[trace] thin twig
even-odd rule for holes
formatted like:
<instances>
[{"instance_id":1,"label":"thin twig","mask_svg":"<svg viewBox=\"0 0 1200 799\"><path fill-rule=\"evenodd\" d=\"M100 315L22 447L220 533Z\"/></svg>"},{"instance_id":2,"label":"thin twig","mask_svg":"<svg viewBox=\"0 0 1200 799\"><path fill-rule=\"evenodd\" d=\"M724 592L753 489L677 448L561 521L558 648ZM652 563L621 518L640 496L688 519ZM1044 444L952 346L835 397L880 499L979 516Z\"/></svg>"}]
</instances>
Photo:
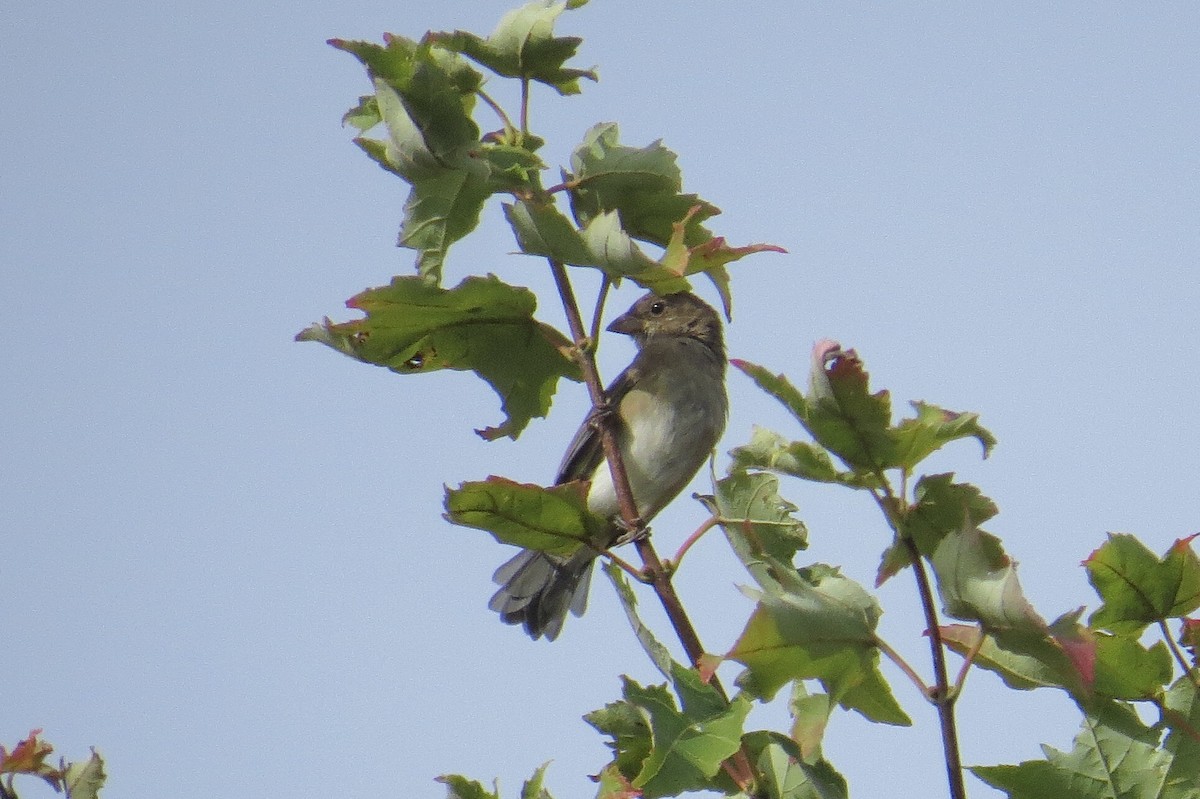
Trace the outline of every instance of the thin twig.
<instances>
[{"instance_id":1,"label":"thin twig","mask_svg":"<svg viewBox=\"0 0 1200 799\"><path fill-rule=\"evenodd\" d=\"M1158 625L1167 644L1174 657L1180 665L1183 672L1196 687L1200 689L1200 674L1198 674L1196 669L1189 665L1183 653L1179 648L1164 620L1159 620Z\"/></svg>"},{"instance_id":2,"label":"thin twig","mask_svg":"<svg viewBox=\"0 0 1200 799\"><path fill-rule=\"evenodd\" d=\"M507 131L514 131L516 129L511 120L503 108L489 95L481 89L477 89L476 93L500 118L504 126Z\"/></svg>"},{"instance_id":3,"label":"thin twig","mask_svg":"<svg viewBox=\"0 0 1200 799\"><path fill-rule=\"evenodd\" d=\"M529 94L530 82L528 78L523 76L521 80L521 111L520 115L521 133L523 137L527 136L529 131L528 125L529 115Z\"/></svg>"},{"instance_id":4,"label":"thin twig","mask_svg":"<svg viewBox=\"0 0 1200 799\"><path fill-rule=\"evenodd\" d=\"M905 659L881 638L876 635L874 639L874 643L886 657L894 663L913 683L921 694L928 699L932 699L929 687Z\"/></svg>"},{"instance_id":5,"label":"thin twig","mask_svg":"<svg viewBox=\"0 0 1200 799\"><path fill-rule=\"evenodd\" d=\"M607 558L624 571L628 573L631 577L639 582L646 582L646 578L642 571L614 553L610 549L601 553L603 557Z\"/></svg>"},{"instance_id":6,"label":"thin twig","mask_svg":"<svg viewBox=\"0 0 1200 799\"><path fill-rule=\"evenodd\" d=\"M598 293L593 315L589 341L591 350L593 354L596 352L600 336L604 305L606 301L611 284L611 280L606 273L602 279L601 285Z\"/></svg>"},{"instance_id":7,"label":"thin twig","mask_svg":"<svg viewBox=\"0 0 1200 799\"><path fill-rule=\"evenodd\" d=\"M573 189L579 186L583 182L579 179L571 179L552 186L544 190L545 194L549 195Z\"/></svg>"},{"instance_id":8,"label":"thin twig","mask_svg":"<svg viewBox=\"0 0 1200 799\"><path fill-rule=\"evenodd\" d=\"M955 680L952 690L956 698L961 692L968 674L987 637L987 633L980 627L978 639L964 657L963 663Z\"/></svg>"},{"instance_id":9,"label":"thin twig","mask_svg":"<svg viewBox=\"0 0 1200 799\"><path fill-rule=\"evenodd\" d=\"M676 570L681 562L684 556L697 541L705 534L714 527L720 523L719 517L714 515L707 520L683 542L670 562L672 571Z\"/></svg>"}]
</instances>

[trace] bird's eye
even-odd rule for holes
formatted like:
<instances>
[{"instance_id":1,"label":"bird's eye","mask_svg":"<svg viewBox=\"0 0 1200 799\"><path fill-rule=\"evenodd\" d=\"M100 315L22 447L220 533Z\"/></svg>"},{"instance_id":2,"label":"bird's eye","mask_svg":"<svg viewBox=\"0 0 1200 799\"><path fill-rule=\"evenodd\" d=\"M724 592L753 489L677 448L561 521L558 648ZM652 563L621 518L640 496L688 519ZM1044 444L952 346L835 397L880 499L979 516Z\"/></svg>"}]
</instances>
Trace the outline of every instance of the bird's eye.
<instances>
[{"instance_id":1,"label":"bird's eye","mask_svg":"<svg viewBox=\"0 0 1200 799\"><path fill-rule=\"evenodd\" d=\"M660 300L653 303L650 307L650 313L656 316L660 315L666 310L666 303Z\"/></svg>"}]
</instances>

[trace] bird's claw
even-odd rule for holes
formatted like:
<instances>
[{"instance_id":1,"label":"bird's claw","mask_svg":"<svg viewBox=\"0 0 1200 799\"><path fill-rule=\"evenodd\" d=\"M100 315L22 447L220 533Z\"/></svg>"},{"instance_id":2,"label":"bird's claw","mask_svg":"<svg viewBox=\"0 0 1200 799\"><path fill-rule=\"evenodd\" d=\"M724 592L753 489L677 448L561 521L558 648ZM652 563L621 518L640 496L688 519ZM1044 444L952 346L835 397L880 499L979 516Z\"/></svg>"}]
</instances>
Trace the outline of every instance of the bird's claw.
<instances>
[{"instance_id":1,"label":"bird's claw","mask_svg":"<svg viewBox=\"0 0 1200 799\"><path fill-rule=\"evenodd\" d=\"M621 533L614 545L621 545L649 538L650 530L643 520L638 517L632 525L622 518L617 517L614 521Z\"/></svg>"},{"instance_id":2,"label":"bird's claw","mask_svg":"<svg viewBox=\"0 0 1200 799\"><path fill-rule=\"evenodd\" d=\"M600 432L616 412L616 408L606 398L599 403L594 405L588 417L587 422L593 430Z\"/></svg>"}]
</instances>

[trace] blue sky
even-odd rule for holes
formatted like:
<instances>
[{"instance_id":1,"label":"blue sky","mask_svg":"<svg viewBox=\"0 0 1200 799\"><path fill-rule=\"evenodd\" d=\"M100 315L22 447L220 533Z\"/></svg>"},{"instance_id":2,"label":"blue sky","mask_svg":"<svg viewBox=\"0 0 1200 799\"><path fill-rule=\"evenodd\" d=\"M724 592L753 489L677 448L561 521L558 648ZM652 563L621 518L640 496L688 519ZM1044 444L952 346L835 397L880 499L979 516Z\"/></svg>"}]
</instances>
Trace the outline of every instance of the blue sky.
<instances>
[{"instance_id":1,"label":"blue sky","mask_svg":"<svg viewBox=\"0 0 1200 799\"><path fill-rule=\"evenodd\" d=\"M10 745L37 726L71 759L95 744L108 759L109 796L442 796L433 776L459 771L515 792L536 765L553 758L548 784L557 796L589 796L607 750L579 716L619 696L618 674L656 681L603 579L595 582L590 612L553 644L533 643L486 610L492 569L509 554L487 537L441 521L441 486L493 474L546 482L586 406L582 388L565 386L548 421L535 422L518 442L483 443L470 430L500 420L494 395L467 374L401 378L291 338L358 291L411 271L411 253L393 247L405 188L358 153L338 119L369 86L358 64L323 41L461 28L487 33L510 4L470 0L429 3L116 3L29 3L6 10L0 30L0 175L0 297L8 335L0 353L0 597L6 612L0 740ZM532 124L559 165L593 122L617 121L630 145L661 139L679 154L687 187L725 209L711 227L733 243L772 242L790 250L735 263L730 353L803 378L811 343L829 337L859 350L878 388L978 413L1001 442L987 462L969 442L936 456L929 471L955 470L998 502L1002 514L989 524L1019 562L1025 590L1047 617L1095 601L1078 564L1111 531L1135 532L1155 551L1200 528L1195 502L1200 218L1200 14L1192 4L910 4L664 3L594 0L558 28L585 37L579 64L599 66L601 81L570 99L537 93ZM858 796L923 794L942 780L933 715L892 669L897 696L918 723L913 731L882 728L836 713L825 749ZM1068 749L1078 717L1061 693L1009 694L985 672L972 675L960 711L967 764L1038 758L1042 741ZM862 496L792 482L783 486L812 531L810 556L868 583L889 536ZM716 536L693 551L678 584L711 651L728 647L749 611L733 559ZM478 233L451 252L446 282L489 271L543 293L542 319L560 323L544 265L519 257L494 205ZM881 589L884 636L923 665L924 642L910 578L904 574ZM795 435L784 414L735 372L726 450L746 440L755 422ZM685 498L655 522L666 552L704 518ZM605 347L601 367L611 377L632 355L627 341ZM613 299L614 311L638 296L631 286Z\"/></svg>"}]
</instances>

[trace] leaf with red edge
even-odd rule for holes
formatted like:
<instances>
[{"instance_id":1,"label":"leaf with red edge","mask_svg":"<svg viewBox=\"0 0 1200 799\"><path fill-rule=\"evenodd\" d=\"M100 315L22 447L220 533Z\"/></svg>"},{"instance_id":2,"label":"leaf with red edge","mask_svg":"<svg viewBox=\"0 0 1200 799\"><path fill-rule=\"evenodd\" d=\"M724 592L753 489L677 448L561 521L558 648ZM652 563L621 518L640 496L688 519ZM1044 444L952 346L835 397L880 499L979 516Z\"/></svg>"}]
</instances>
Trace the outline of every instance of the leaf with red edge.
<instances>
[{"instance_id":1,"label":"leaf with red edge","mask_svg":"<svg viewBox=\"0 0 1200 799\"><path fill-rule=\"evenodd\" d=\"M47 742L39 739L42 729L33 729L27 738L17 743L10 753L5 747L0 746L0 774L20 774L40 777L54 787L56 791L61 789L62 772L47 764L45 760L53 751L53 746Z\"/></svg>"},{"instance_id":2,"label":"leaf with red edge","mask_svg":"<svg viewBox=\"0 0 1200 799\"><path fill-rule=\"evenodd\" d=\"M805 425L816 441L839 457L854 470L881 471L894 465L896 458L896 447L891 431L891 406L889 393L884 389L873 394L869 392L869 378L862 362L854 350L844 350L836 342L824 340L813 346Z\"/></svg>"},{"instance_id":3,"label":"leaf with red edge","mask_svg":"<svg viewBox=\"0 0 1200 799\"><path fill-rule=\"evenodd\" d=\"M608 763L594 779L599 784L596 799L636 799L642 795L641 790L633 787L631 780L623 775L615 763Z\"/></svg>"},{"instance_id":4,"label":"leaf with red edge","mask_svg":"<svg viewBox=\"0 0 1200 799\"><path fill-rule=\"evenodd\" d=\"M972 663L995 673L1012 689L1026 690L1042 687L1057 687L1065 689L1080 702L1088 703L1096 696L1122 700L1149 700L1161 694L1162 687L1171 677L1169 654L1161 642L1147 649L1132 637L1108 635L1083 627L1078 621L1082 608L1062 616L1047 626L1045 635L1041 638L1003 633L985 636L977 626L949 625L940 628L942 639L950 648L961 655L973 654Z\"/></svg>"},{"instance_id":5,"label":"leaf with red edge","mask_svg":"<svg viewBox=\"0 0 1200 799\"><path fill-rule=\"evenodd\" d=\"M1091 617L1090 624L1119 632L1137 631L1149 624L1184 616L1200 607L1200 560L1190 546L1195 535L1176 541L1161 560L1131 534L1110 534L1107 541L1084 561L1090 581L1103 600L1103 604Z\"/></svg>"},{"instance_id":6,"label":"leaf with red edge","mask_svg":"<svg viewBox=\"0 0 1200 799\"><path fill-rule=\"evenodd\" d=\"M1200 619L1185 618L1181 620L1181 626L1179 642L1189 650L1193 660L1193 665L1196 665L1198 656L1200 652Z\"/></svg>"},{"instance_id":7,"label":"leaf with red edge","mask_svg":"<svg viewBox=\"0 0 1200 799\"><path fill-rule=\"evenodd\" d=\"M1002 549L999 540L967 522L958 531L946 536L938 546L931 560L946 613L957 618L981 623L999 649L1018 658L1024 669L1030 669L1026 657L1041 665L1047 684L1062 685L1081 699L1091 695L1095 678L1096 645L1091 633L1077 622L1082 609L1065 615L1051 624L1046 623L1024 596L1012 562ZM997 653L997 658L1003 668L1004 659Z\"/></svg>"}]
</instances>

